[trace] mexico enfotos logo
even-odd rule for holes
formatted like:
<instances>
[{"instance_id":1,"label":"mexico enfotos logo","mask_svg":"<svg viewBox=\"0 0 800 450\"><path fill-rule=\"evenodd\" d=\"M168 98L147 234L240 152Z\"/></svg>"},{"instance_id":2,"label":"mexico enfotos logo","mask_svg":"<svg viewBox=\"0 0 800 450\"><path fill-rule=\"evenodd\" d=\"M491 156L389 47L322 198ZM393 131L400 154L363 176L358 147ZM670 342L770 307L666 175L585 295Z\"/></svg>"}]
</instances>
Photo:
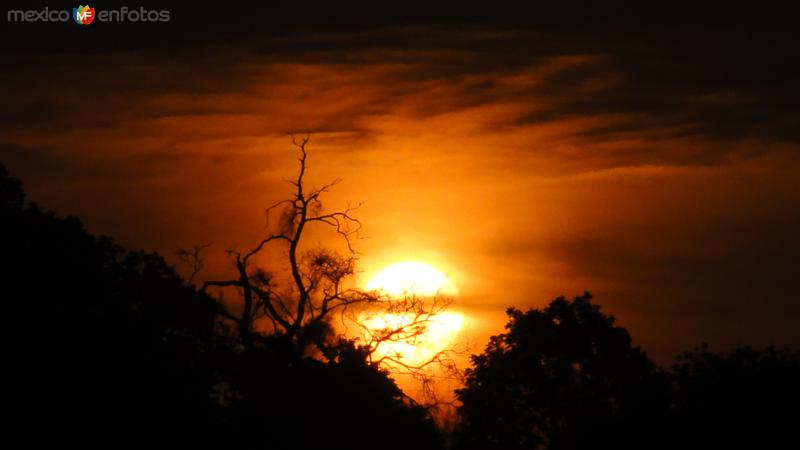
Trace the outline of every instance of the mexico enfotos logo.
<instances>
[{"instance_id":1,"label":"mexico enfotos logo","mask_svg":"<svg viewBox=\"0 0 800 450\"><path fill-rule=\"evenodd\" d=\"M51 9L47 7L38 10L34 9L24 10L7 10L7 22L34 22L67 22L73 19L78 25L85 26L95 22L169 22L171 18L171 10L149 10L143 7L131 8L126 6L116 9L110 9L97 11L88 5L80 5L71 11L64 9Z\"/></svg>"},{"instance_id":2,"label":"mexico enfotos logo","mask_svg":"<svg viewBox=\"0 0 800 450\"><path fill-rule=\"evenodd\" d=\"M91 8L87 5L82 5L73 9L73 18L77 24L82 25L88 25L92 23L94 19L95 15L95 9Z\"/></svg>"}]
</instances>

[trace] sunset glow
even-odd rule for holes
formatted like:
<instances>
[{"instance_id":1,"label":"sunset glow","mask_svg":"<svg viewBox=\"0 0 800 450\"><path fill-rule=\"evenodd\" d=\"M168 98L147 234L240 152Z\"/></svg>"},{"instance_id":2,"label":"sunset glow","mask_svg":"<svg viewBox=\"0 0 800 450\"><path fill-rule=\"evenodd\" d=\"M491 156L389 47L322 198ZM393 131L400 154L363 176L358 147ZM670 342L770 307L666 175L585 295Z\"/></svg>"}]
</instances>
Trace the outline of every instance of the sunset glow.
<instances>
[{"instance_id":1,"label":"sunset glow","mask_svg":"<svg viewBox=\"0 0 800 450\"><path fill-rule=\"evenodd\" d=\"M424 330L413 339L397 341L389 340L377 346L374 356L379 359L384 357L414 366L422 364L428 361L457 340L465 322L463 314L445 311L434 316L421 324ZM409 315L388 314L377 317L373 317L365 321L368 337L375 336L386 330L394 330L413 325L414 318Z\"/></svg>"},{"instance_id":2,"label":"sunset glow","mask_svg":"<svg viewBox=\"0 0 800 450\"><path fill-rule=\"evenodd\" d=\"M429 317L419 317L412 313L396 314L391 313L364 318L363 323L366 340L372 340L392 330L400 330L396 337L382 342L376 347L375 357L386 358L412 365L419 365L428 361L456 341L465 321L464 316L458 312L443 310ZM384 269L372 277L364 287L369 291L376 291L398 300L409 297L431 298L436 297L449 297L457 295L458 291L453 283L444 273L430 265L418 262L401 262Z\"/></svg>"},{"instance_id":3,"label":"sunset glow","mask_svg":"<svg viewBox=\"0 0 800 450\"><path fill-rule=\"evenodd\" d=\"M106 450L110 441L146 449L156 443L191 448L499 450L585 448L784 448L797 439L792 407L800 402L800 126L800 31L796 2L754 2L750 5L600 2L249 2L222 9L169 1L143 5L10 3L6 15L0 117L0 268L11 326L7 409L28 448L79 445L85 450Z\"/></svg>"},{"instance_id":4,"label":"sunset glow","mask_svg":"<svg viewBox=\"0 0 800 450\"><path fill-rule=\"evenodd\" d=\"M415 262L403 262L388 267L371 278L364 288L369 291L379 291L391 297L400 297L408 295L413 295L425 297L439 294L444 295L454 295L458 293L457 289L447 276L440 271L427 264Z\"/></svg>"}]
</instances>

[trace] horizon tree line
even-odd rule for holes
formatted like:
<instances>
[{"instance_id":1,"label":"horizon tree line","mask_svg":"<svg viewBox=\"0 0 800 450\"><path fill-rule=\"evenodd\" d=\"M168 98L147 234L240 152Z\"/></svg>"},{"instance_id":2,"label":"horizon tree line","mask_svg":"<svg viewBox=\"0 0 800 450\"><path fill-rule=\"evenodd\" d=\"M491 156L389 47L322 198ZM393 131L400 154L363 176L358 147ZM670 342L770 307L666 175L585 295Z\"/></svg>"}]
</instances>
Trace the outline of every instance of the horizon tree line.
<instances>
[{"instance_id":1,"label":"horizon tree line","mask_svg":"<svg viewBox=\"0 0 800 450\"><path fill-rule=\"evenodd\" d=\"M292 197L266 209L278 216L275 228L249 251L230 251L236 277L193 284L203 265L201 245L178 254L192 269L184 280L159 254L127 250L110 238L91 236L76 217L62 219L26 200L20 183L0 164L0 255L9 315L10 373L10 405L29 445L79 443L88 448L150 445L154 442L196 447L293 448L306 446L368 448L531 449L725 447L777 448L798 440L794 429L800 397L800 352L790 349L740 347L721 354L702 346L679 355L672 368L658 367L586 293L571 300L557 298L546 306L523 311L509 307L505 332L493 336L483 352L473 355L457 395L460 404L453 429L438 429L429 406L411 400L393 381L385 364L372 358L376 342L360 342L334 328L332 318L356 320L358 311L384 312L399 307L419 320L407 330L385 329L383 338L415 337L443 306L412 298L403 303L345 285L357 262L350 241L360 227L351 210L324 212L320 199L336 182L312 190L304 187L308 137L293 141L302 155ZM254 257L275 243L285 247L292 279L288 287L252 262ZM343 239L350 252L344 256L327 249L302 250L303 231L312 224L327 227ZM243 299L240 311L208 295L209 288L231 288ZM49 433L35 433L44 426Z\"/></svg>"}]
</instances>

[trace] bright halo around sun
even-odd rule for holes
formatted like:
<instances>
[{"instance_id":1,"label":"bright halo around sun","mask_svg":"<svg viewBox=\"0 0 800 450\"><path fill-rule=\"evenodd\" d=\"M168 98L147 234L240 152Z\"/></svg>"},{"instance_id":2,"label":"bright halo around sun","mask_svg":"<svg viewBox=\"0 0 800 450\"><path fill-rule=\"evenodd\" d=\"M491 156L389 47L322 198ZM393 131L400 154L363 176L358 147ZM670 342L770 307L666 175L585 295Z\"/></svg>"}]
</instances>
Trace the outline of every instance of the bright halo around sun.
<instances>
[{"instance_id":1,"label":"bright halo around sun","mask_svg":"<svg viewBox=\"0 0 800 450\"><path fill-rule=\"evenodd\" d=\"M460 313L444 311L429 319L425 325L425 331L411 341L398 341L388 340L381 343L375 350L376 357L388 357L395 361L399 361L414 366L418 366L424 364L452 343L459 337L459 333L464 325L464 317ZM372 317L364 324L367 330L368 337L373 334L379 334L388 329L398 329L410 325L413 318L405 315L393 314L387 314L379 317Z\"/></svg>"},{"instance_id":2,"label":"bright halo around sun","mask_svg":"<svg viewBox=\"0 0 800 450\"><path fill-rule=\"evenodd\" d=\"M416 262L402 262L388 267L371 278L364 288L368 291L379 291L391 297L401 297L413 295L423 297L439 295L453 296L459 292L447 276L440 271L427 264Z\"/></svg>"},{"instance_id":3,"label":"bright halo around sun","mask_svg":"<svg viewBox=\"0 0 800 450\"><path fill-rule=\"evenodd\" d=\"M373 276L365 286L366 291L377 291L400 302L411 296L424 302L431 302L431 307L443 298L447 302L459 293L452 281L442 272L427 264L416 262L402 262L390 266ZM397 333L398 339L388 339L380 343L375 350L377 356L390 358L407 364L420 365L425 363L458 339L466 318L457 311L448 308L442 310L431 316L424 319L421 332L417 335L403 337L407 332ZM420 320L413 311L403 312L379 314L363 318L365 337L369 340L386 334L388 330L415 329L415 320Z\"/></svg>"}]
</instances>

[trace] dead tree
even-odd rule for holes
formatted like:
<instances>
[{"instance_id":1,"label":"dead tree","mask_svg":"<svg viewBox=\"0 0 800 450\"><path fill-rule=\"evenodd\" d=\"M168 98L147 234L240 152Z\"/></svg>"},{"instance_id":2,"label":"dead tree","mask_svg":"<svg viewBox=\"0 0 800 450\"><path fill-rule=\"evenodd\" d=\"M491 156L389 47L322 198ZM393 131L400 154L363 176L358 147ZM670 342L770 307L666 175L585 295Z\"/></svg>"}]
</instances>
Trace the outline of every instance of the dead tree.
<instances>
[{"instance_id":1,"label":"dead tree","mask_svg":"<svg viewBox=\"0 0 800 450\"><path fill-rule=\"evenodd\" d=\"M343 343L355 344L371 355L368 359L373 363L391 371L410 373L422 381L429 382L427 367L435 364L450 367L449 350L444 350L422 364L405 361L397 355L374 356L374 352L380 344L389 341L416 344L424 334L431 321L447 305L439 300L429 303L415 297L396 300L377 292L367 292L348 285L354 273L357 256L352 245L362 225L352 214L359 205L334 212L324 212L321 197L341 181L336 180L317 189L307 189L305 182L309 136L299 139L292 136L292 143L300 152L298 176L290 182L293 189L291 196L268 207L265 211L269 233L248 251L228 250L235 267L235 276L229 279L207 281L201 286L204 292L212 288L235 289L241 299L240 309L233 310L225 307L220 298L220 313L225 320L233 324L242 345L247 348L278 335L288 341L296 357L313 357L334 362ZM308 250L303 247L305 233L313 226L323 226L331 231L344 242L345 255L325 247ZM368 318L386 314L403 314L409 319L396 326L364 333L364 321ZM289 280L279 280L257 264L256 259L266 254L273 261L280 261L288 268ZM197 250L183 254L193 269L203 267ZM277 223L270 224L272 215L278 216ZM362 331L356 336L352 333L353 329Z\"/></svg>"},{"instance_id":2,"label":"dead tree","mask_svg":"<svg viewBox=\"0 0 800 450\"><path fill-rule=\"evenodd\" d=\"M351 243L362 224L350 214L358 207L349 207L343 211L325 213L322 209L321 196L341 181L335 181L320 188L307 191L304 178L307 170L307 147L309 135L299 140L292 135L292 143L300 150L299 171L296 179L290 182L294 189L291 197L276 203L265 210L268 226L270 217L276 211L280 213L277 229L271 232L247 252L228 251L233 258L237 276L231 279L206 281L201 288L205 291L212 286L236 288L241 296L241 312L235 313L221 305L221 314L234 323L243 345L248 346L265 333L281 335L289 341L299 357L315 351L330 360L334 358L336 340L332 339L333 331L331 322L334 315L360 304L378 302L378 297L357 289L345 287L345 282L354 273L356 256ZM283 288L264 270L253 264L255 257L264 253L272 246L282 246L286 251L288 268L291 275L290 288ZM349 254L342 255L325 248L303 250L301 246L307 228L314 225L329 227L345 242ZM262 318L268 319L269 330L256 330L255 323Z\"/></svg>"}]
</instances>

